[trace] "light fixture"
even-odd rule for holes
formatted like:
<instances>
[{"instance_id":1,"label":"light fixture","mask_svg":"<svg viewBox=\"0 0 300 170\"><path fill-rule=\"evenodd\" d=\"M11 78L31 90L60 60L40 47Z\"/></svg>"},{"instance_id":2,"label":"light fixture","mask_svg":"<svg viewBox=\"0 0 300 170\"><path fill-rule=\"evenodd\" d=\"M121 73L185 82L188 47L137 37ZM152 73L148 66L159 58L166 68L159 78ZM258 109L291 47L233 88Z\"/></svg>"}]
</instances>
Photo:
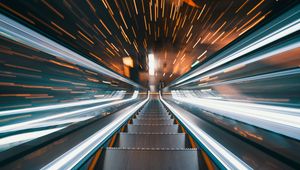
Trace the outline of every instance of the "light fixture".
<instances>
[{"instance_id":1,"label":"light fixture","mask_svg":"<svg viewBox=\"0 0 300 170\"><path fill-rule=\"evenodd\" d=\"M149 73L150 74L148 75L153 76L155 72L155 67L154 54L149 54L148 57Z\"/></svg>"},{"instance_id":2,"label":"light fixture","mask_svg":"<svg viewBox=\"0 0 300 170\"><path fill-rule=\"evenodd\" d=\"M130 67L133 67L133 59L129 56L127 57L123 57L123 64Z\"/></svg>"}]
</instances>

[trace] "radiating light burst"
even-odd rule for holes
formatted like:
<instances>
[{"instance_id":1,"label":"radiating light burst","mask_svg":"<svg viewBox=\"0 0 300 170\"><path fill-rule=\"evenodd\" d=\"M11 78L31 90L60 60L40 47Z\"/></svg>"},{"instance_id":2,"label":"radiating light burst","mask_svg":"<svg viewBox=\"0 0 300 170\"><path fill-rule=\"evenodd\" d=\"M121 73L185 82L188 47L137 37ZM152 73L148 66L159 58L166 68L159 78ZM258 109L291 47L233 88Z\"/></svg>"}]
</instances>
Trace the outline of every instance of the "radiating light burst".
<instances>
[{"instance_id":1,"label":"radiating light burst","mask_svg":"<svg viewBox=\"0 0 300 170\"><path fill-rule=\"evenodd\" d=\"M167 63L165 70L156 70L162 75L164 71L167 75L174 74L174 78L184 73L189 70L194 62L201 63L205 62L215 52L223 47L261 22L274 12L282 2L260 0L252 1L200 1L186 0L182 1L178 0L129 0L113 1L103 0L99 1L89 0L79 2L68 1L58 2L38 1L29 3L26 1L1 1L0 7L41 30L45 31L62 42L86 54L90 58L111 68L121 74L125 74L122 58L131 55L137 66L145 67L144 62L149 52L152 51L160 61ZM199 60L199 56L203 51L207 51L205 58ZM159 53L169 52L167 58ZM25 10L17 7L24 6L31 10ZM183 60L179 59L185 54L187 57ZM175 61L174 64L165 62L170 60ZM42 12L47 10L47 14ZM52 15L48 18L48 13ZM166 78L170 76L163 76Z\"/></svg>"}]
</instances>

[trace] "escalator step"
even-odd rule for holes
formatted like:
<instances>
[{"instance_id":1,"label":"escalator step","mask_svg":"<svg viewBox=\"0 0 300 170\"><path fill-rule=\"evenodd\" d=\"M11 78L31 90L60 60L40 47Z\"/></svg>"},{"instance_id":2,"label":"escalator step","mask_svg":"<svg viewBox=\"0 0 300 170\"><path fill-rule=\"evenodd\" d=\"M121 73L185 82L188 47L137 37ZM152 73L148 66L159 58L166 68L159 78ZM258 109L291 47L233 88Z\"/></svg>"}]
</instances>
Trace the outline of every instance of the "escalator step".
<instances>
[{"instance_id":1,"label":"escalator step","mask_svg":"<svg viewBox=\"0 0 300 170\"><path fill-rule=\"evenodd\" d=\"M170 125L174 124L174 119L164 120L149 120L141 119L143 120L139 119L132 119L133 124L132 122L132 124L136 125L151 124L161 124Z\"/></svg>"},{"instance_id":2,"label":"escalator step","mask_svg":"<svg viewBox=\"0 0 300 170\"><path fill-rule=\"evenodd\" d=\"M183 133L172 133L174 134L163 133L119 133L118 137L119 137L116 143L116 147L128 147L133 148L131 147L138 148L183 148L188 147L185 140L186 140L186 135Z\"/></svg>"},{"instance_id":3,"label":"escalator step","mask_svg":"<svg viewBox=\"0 0 300 170\"><path fill-rule=\"evenodd\" d=\"M136 118L151 118L149 119L153 118L157 118L160 119L161 118L166 119L170 119L171 117L171 115L163 115L159 116L153 115L155 116L151 115L153 116L149 115L151 116L147 115L136 115Z\"/></svg>"},{"instance_id":4,"label":"escalator step","mask_svg":"<svg viewBox=\"0 0 300 170\"><path fill-rule=\"evenodd\" d=\"M136 115L147 116L167 116L171 114L167 113L139 113Z\"/></svg>"},{"instance_id":5,"label":"escalator step","mask_svg":"<svg viewBox=\"0 0 300 170\"><path fill-rule=\"evenodd\" d=\"M139 112L139 114L150 115L161 115L168 114L168 112L152 112L147 111L143 112Z\"/></svg>"},{"instance_id":6,"label":"escalator step","mask_svg":"<svg viewBox=\"0 0 300 170\"><path fill-rule=\"evenodd\" d=\"M136 125L128 124L127 129L128 132L131 133L144 133L142 132L149 133L175 133L179 132L179 126L177 124L169 125Z\"/></svg>"},{"instance_id":7,"label":"escalator step","mask_svg":"<svg viewBox=\"0 0 300 170\"><path fill-rule=\"evenodd\" d=\"M117 169L139 170L144 169L142 170L164 169L181 170L183 169L188 170L192 170L199 169L198 152L196 149L176 149L172 150L160 149L137 149L107 148L105 152L104 158L97 168L106 170Z\"/></svg>"},{"instance_id":8,"label":"escalator step","mask_svg":"<svg viewBox=\"0 0 300 170\"><path fill-rule=\"evenodd\" d=\"M138 117L140 118L136 118L136 120L147 120L151 121L152 119L152 121L165 120L169 120L172 118L164 117Z\"/></svg>"},{"instance_id":9,"label":"escalator step","mask_svg":"<svg viewBox=\"0 0 300 170\"><path fill-rule=\"evenodd\" d=\"M167 116L170 114L166 113L140 113L137 115L146 116Z\"/></svg>"}]
</instances>

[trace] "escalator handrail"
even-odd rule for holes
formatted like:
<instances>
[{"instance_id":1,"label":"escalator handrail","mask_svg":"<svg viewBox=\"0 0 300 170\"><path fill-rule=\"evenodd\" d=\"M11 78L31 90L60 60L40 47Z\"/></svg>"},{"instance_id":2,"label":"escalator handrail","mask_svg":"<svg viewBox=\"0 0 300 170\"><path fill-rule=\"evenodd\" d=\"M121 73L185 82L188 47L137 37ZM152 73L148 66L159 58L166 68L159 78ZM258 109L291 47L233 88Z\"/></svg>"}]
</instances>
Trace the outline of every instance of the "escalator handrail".
<instances>
[{"instance_id":1,"label":"escalator handrail","mask_svg":"<svg viewBox=\"0 0 300 170\"><path fill-rule=\"evenodd\" d=\"M233 153L228 150L214 139L205 132L195 125L188 120L181 111L178 110L167 102L162 98L161 93L160 95L160 99L162 102L175 116L184 126L195 138L198 142L199 142L205 147L218 162L218 163L226 169L243 170L251 170L252 168L233 154Z\"/></svg>"},{"instance_id":2,"label":"escalator handrail","mask_svg":"<svg viewBox=\"0 0 300 170\"><path fill-rule=\"evenodd\" d=\"M85 161L88 156L89 155L95 151L95 149L105 143L109 137L113 134L137 111L149 100L149 94L150 96L149 92L147 98L136 105L130 107L125 109L124 113L115 120L106 126L95 133L91 136L74 147L67 152L62 155L46 165L41 169L44 170L52 170L61 169L68 170L73 169L73 168L78 166L79 163Z\"/></svg>"}]
</instances>

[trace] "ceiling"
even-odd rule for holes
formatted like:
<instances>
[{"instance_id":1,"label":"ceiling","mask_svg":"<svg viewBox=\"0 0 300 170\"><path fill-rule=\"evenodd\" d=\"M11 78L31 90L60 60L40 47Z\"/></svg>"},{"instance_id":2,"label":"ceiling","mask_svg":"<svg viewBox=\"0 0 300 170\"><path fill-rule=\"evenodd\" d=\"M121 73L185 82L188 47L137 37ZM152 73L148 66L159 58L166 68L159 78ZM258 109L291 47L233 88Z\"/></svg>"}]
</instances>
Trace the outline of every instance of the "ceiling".
<instances>
[{"instance_id":1,"label":"ceiling","mask_svg":"<svg viewBox=\"0 0 300 170\"><path fill-rule=\"evenodd\" d=\"M285 3L291 2L287 0L192 0L63 0L59 1L33 0L1 0L0 6L5 13L15 18L39 32L92 60L145 85L149 84L155 84L160 81L167 83L190 70L196 64L200 65L210 59L213 54L260 23L265 22L279 11ZM154 54L156 65L154 77L148 75L148 54ZM133 61L132 66L124 66L123 57L130 57Z\"/></svg>"}]
</instances>

